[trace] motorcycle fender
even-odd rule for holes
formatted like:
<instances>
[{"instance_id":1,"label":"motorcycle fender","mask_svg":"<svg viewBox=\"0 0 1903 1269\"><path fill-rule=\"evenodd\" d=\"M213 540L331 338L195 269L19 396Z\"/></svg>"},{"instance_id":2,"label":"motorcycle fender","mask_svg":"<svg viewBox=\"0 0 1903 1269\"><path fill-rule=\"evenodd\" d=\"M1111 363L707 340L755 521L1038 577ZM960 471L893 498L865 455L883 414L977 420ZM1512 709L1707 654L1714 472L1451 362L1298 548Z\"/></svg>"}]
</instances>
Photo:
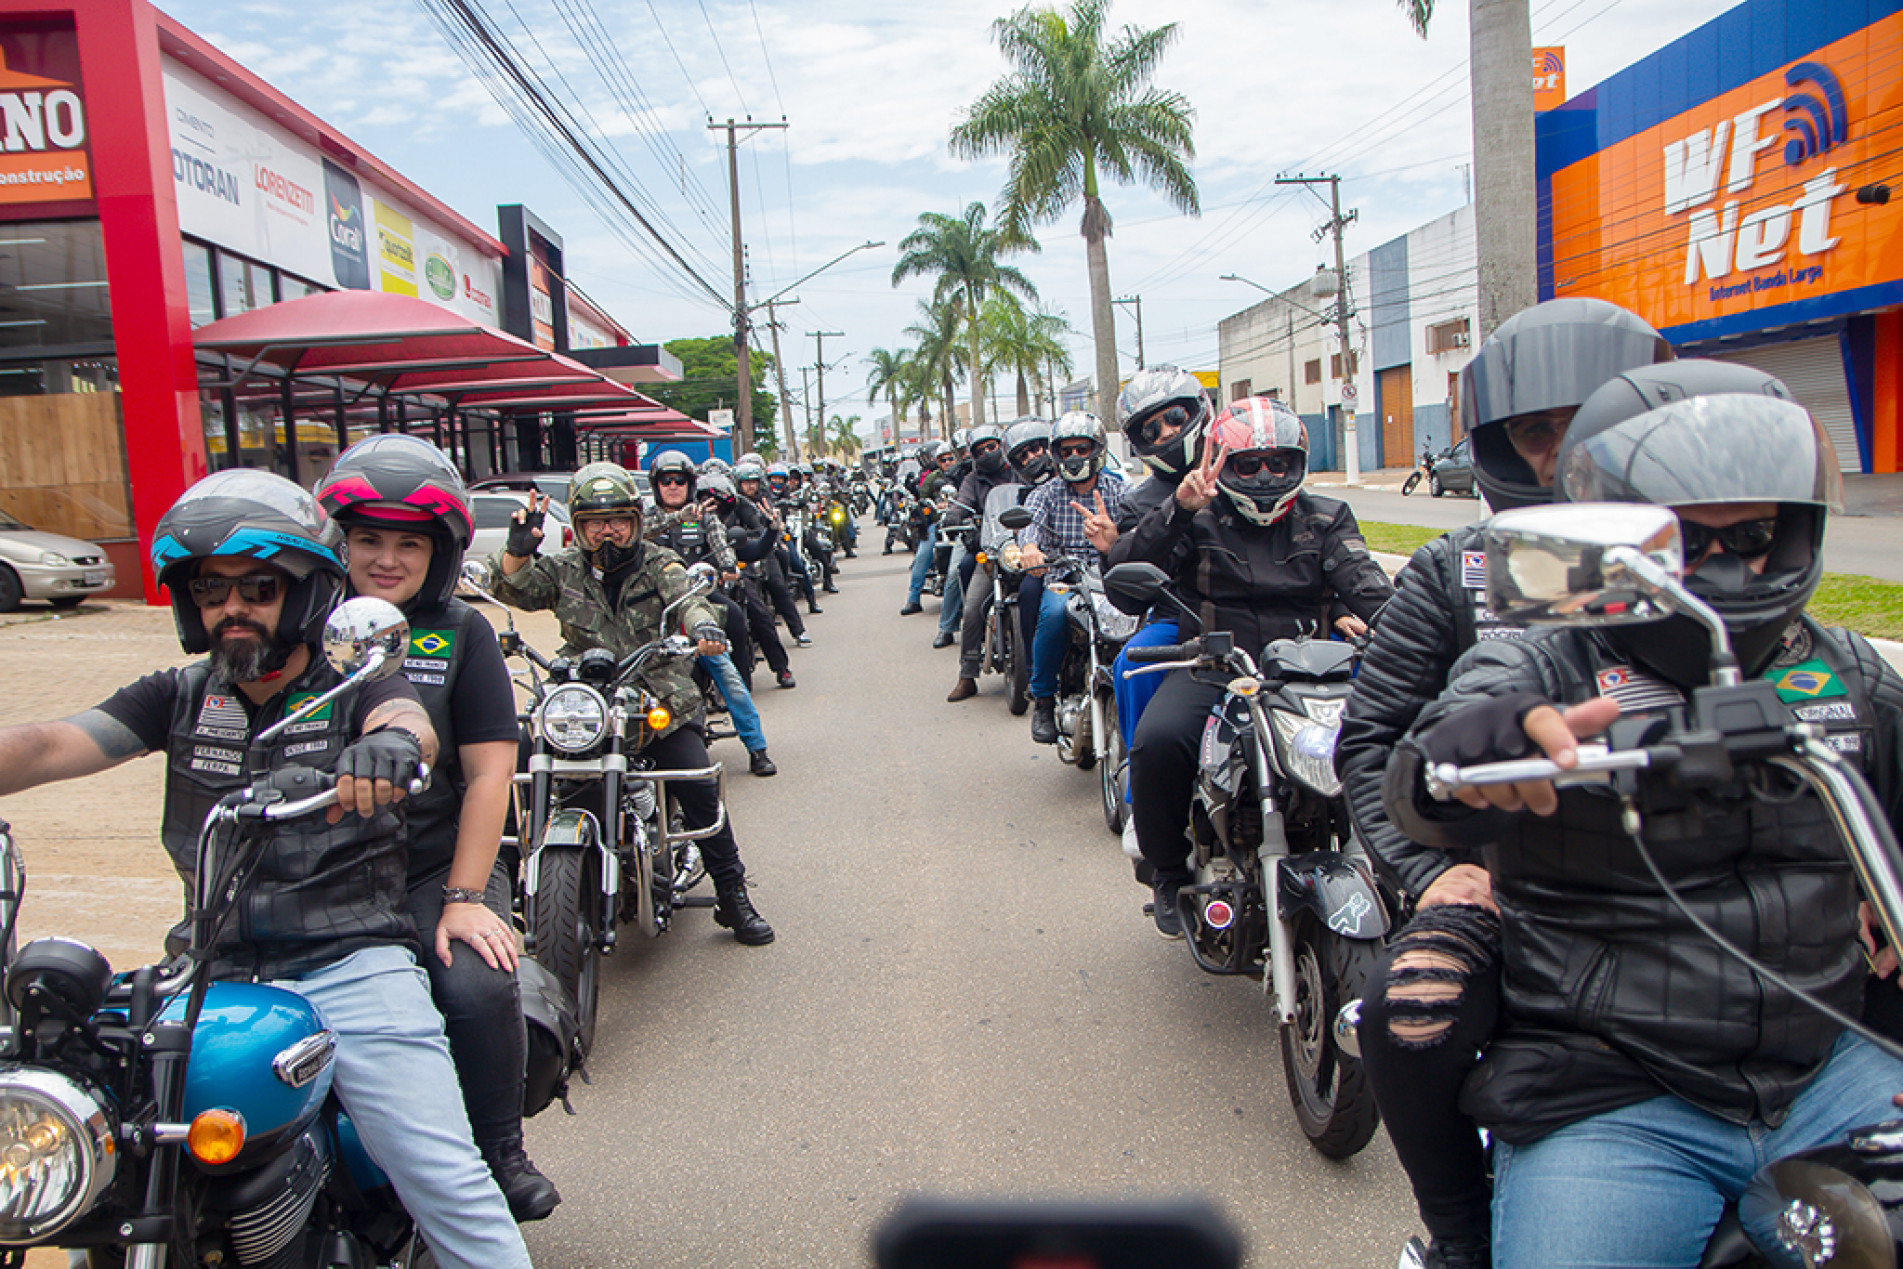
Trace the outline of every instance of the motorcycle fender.
<instances>
[{"instance_id":1,"label":"motorcycle fender","mask_svg":"<svg viewBox=\"0 0 1903 1269\"><path fill-rule=\"evenodd\" d=\"M1362 941L1383 940L1391 927L1391 919L1371 877L1361 865L1337 852L1317 852L1280 858L1277 862L1277 917L1287 922L1304 910L1311 911L1324 926L1341 937Z\"/></svg>"},{"instance_id":2,"label":"motorcycle fender","mask_svg":"<svg viewBox=\"0 0 1903 1269\"><path fill-rule=\"evenodd\" d=\"M524 869L523 892L524 917L528 932L525 936L525 949L533 955L533 932L536 927L536 909L540 899L539 883L540 865L544 852L550 850L591 850L599 856L603 889L601 930L612 931L615 927L615 898L619 889L620 868L615 853L603 842L597 819L591 812L571 808L557 811L551 815L542 835L527 858Z\"/></svg>"}]
</instances>

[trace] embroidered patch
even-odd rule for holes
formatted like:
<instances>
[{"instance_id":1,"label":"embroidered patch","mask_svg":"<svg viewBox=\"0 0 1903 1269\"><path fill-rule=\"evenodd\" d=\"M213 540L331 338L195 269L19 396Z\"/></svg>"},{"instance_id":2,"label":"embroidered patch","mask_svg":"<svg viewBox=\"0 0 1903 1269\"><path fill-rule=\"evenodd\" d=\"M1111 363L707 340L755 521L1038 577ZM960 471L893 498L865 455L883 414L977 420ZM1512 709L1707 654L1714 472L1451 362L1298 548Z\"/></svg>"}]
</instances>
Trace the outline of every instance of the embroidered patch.
<instances>
[{"instance_id":1,"label":"embroidered patch","mask_svg":"<svg viewBox=\"0 0 1903 1269\"><path fill-rule=\"evenodd\" d=\"M1860 753L1862 749L1862 735L1856 732L1843 733L1826 735L1823 739L1825 744L1837 752L1853 754Z\"/></svg>"},{"instance_id":2,"label":"embroidered patch","mask_svg":"<svg viewBox=\"0 0 1903 1269\"><path fill-rule=\"evenodd\" d=\"M242 770L242 752L207 746L199 746L194 749L189 765L192 770L232 776L239 775Z\"/></svg>"},{"instance_id":3,"label":"embroidered patch","mask_svg":"<svg viewBox=\"0 0 1903 1269\"><path fill-rule=\"evenodd\" d=\"M1596 680L1599 695L1617 700L1623 713L1630 714L1665 708L1683 703L1685 698L1682 691L1669 683L1630 666L1607 667L1597 673Z\"/></svg>"},{"instance_id":4,"label":"embroidered patch","mask_svg":"<svg viewBox=\"0 0 1903 1269\"><path fill-rule=\"evenodd\" d=\"M407 657L402 665L406 673L417 670L428 671L446 671L449 664L446 660L434 658L416 657Z\"/></svg>"},{"instance_id":5,"label":"embroidered patch","mask_svg":"<svg viewBox=\"0 0 1903 1269\"><path fill-rule=\"evenodd\" d=\"M452 654L457 633L454 629L445 631L437 630L421 630L412 632L409 644L409 655L416 656L446 658Z\"/></svg>"},{"instance_id":6,"label":"embroidered patch","mask_svg":"<svg viewBox=\"0 0 1903 1269\"><path fill-rule=\"evenodd\" d=\"M287 700L285 711L287 715L295 713L307 703L317 698L321 693L307 691L292 694ZM335 702L329 702L300 722L309 722L328 721L332 716L332 710Z\"/></svg>"},{"instance_id":7,"label":"embroidered patch","mask_svg":"<svg viewBox=\"0 0 1903 1269\"><path fill-rule=\"evenodd\" d=\"M194 728L195 734L217 739L232 740L245 740L249 734L249 722L242 704L233 696L207 694L204 698Z\"/></svg>"},{"instance_id":8,"label":"embroidered patch","mask_svg":"<svg viewBox=\"0 0 1903 1269\"><path fill-rule=\"evenodd\" d=\"M1484 591L1486 586L1486 556L1484 551L1463 551L1461 556L1462 574L1462 585L1468 589Z\"/></svg>"},{"instance_id":9,"label":"embroidered patch","mask_svg":"<svg viewBox=\"0 0 1903 1269\"><path fill-rule=\"evenodd\" d=\"M1855 707L1847 702L1833 702L1835 703L1801 704L1793 705L1793 714L1802 721L1853 721L1856 717Z\"/></svg>"},{"instance_id":10,"label":"embroidered patch","mask_svg":"<svg viewBox=\"0 0 1903 1269\"><path fill-rule=\"evenodd\" d=\"M1774 669L1769 676L1781 700L1792 702L1822 698L1848 696L1847 687L1822 661L1813 659L1787 669Z\"/></svg>"},{"instance_id":11,"label":"embroidered patch","mask_svg":"<svg viewBox=\"0 0 1903 1269\"><path fill-rule=\"evenodd\" d=\"M328 748L330 744L329 740L303 742L287 746L282 752L284 757L288 758L304 754L319 752Z\"/></svg>"}]
</instances>

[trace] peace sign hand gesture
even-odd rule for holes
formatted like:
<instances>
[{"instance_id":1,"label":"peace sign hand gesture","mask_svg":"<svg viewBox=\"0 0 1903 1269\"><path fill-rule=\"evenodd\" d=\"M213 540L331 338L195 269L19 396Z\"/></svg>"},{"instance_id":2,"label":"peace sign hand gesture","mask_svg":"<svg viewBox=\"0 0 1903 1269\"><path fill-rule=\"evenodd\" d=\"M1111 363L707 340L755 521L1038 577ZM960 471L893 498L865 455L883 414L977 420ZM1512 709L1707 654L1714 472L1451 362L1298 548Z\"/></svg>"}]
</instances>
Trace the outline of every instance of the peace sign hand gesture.
<instances>
[{"instance_id":1,"label":"peace sign hand gesture","mask_svg":"<svg viewBox=\"0 0 1903 1269\"><path fill-rule=\"evenodd\" d=\"M1107 553L1118 539L1120 535L1114 520L1107 512L1101 489L1095 491L1095 511L1091 510L1076 500L1071 501L1070 506L1084 516L1084 534L1093 547L1101 553Z\"/></svg>"},{"instance_id":2,"label":"peace sign hand gesture","mask_svg":"<svg viewBox=\"0 0 1903 1269\"><path fill-rule=\"evenodd\" d=\"M1217 481L1227 456L1227 451L1220 449L1212 436L1204 449L1202 458L1198 466L1187 473L1177 487L1175 498L1179 505L1192 512L1201 510L1213 501L1218 489Z\"/></svg>"}]
</instances>

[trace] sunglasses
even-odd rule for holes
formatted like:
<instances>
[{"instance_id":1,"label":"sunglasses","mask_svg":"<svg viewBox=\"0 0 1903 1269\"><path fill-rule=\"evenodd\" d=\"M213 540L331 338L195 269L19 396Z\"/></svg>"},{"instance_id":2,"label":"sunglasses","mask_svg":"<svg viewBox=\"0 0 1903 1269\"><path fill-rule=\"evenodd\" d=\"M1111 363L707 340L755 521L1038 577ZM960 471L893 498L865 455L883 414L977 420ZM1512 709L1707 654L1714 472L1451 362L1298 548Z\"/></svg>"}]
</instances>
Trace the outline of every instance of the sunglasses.
<instances>
[{"instance_id":1,"label":"sunglasses","mask_svg":"<svg viewBox=\"0 0 1903 1269\"><path fill-rule=\"evenodd\" d=\"M652 483L657 486L675 485L686 486L691 483L691 479L687 475L679 473L668 473L653 477Z\"/></svg>"},{"instance_id":2,"label":"sunglasses","mask_svg":"<svg viewBox=\"0 0 1903 1269\"><path fill-rule=\"evenodd\" d=\"M1033 458L1045 455L1048 451L1047 443L1040 440L1025 443L1019 446L1016 453L1020 460Z\"/></svg>"},{"instance_id":3,"label":"sunglasses","mask_svg":"<svg viewBox=\"0 0 1903 1269\"><path fill-rule=\"evenodd\" d=\"M1001 442L993 440L979 443L972 448L971 453L975 456L982 456L999 451L1002 447Z\"/></svg>"},{"instance_id":4,"label":"sunglasses","mask_svg":"<svg viewBox=\"0 0 1903 1269\"><path fill-rule=\"evenodd\" d=\"M1508 440L1516 450L1523 454L1544 454L1557 446L1565 435L1570 418L1558 418L1537 415L1510 420L1504 424Z\"/></svg>"},{"instance_id":5,"label":"sunglasses","mask_svg":"<svg viewBox=\"0 0 1903 1269\"><path fill-rule=\"evenodd\" d=\"M1284 453L1230 455L1226 461L1226 468L1242 479L1252 478L1265 471L1272 476L1286 476L1295 469L1296 461L1292 456Z\"/></svg>"},{"instance_id":6,"label":"sunglasses","mask_svg":"<svg viewBox=\"0 0 1903 1269\"><path fill-rule=\"evenodd\" d=\"M1188 425L1192 418L1191 410L1181 405L1172 405L1138 422L1135 429L1135 440L1142 445L1154 445L1162 439L1162 427L1169 426L1173 435Z\"/></svg>"},{"instance_id":7,"label":"sunglasses","mask_svg":"<svg viewBox=\"0 0 1903 1269\"><path fill-rule=\"evenodd\" d=\"M1066 458L1087 457L1094 453L1097 447L1094 441L1087 441L1064 442L1058 444L1056 451L1059 458Z\"/></svg>"},{"instance_id":8,"label":"sunglasses","mask_svg":"<svg viewBox=\"0 0 1903 1269\"><path fill-rule=\"evenodd\" d=\"M1769 553L1774 543L1778 521L1776 515L1759 519L1748 520L1720 528L1715 528L1680 518L1681 536L1685 560L1689 563L1703 559L1714 542L1721 544L1726 551L1744 560L1756 559Z\"/></svg>"},{"instance_id":9,"label":"sunglasses","mask_svg":"<svg viewBox=\"0 0 1903 1269\"><path fill-rule=\"evenodd\" d=\"M217 608L225 604L233 587L238 589L241 599L248 604L261 605L274 602L282 591L283 579L275 574L264 573L235 577L212 575L196 577L189 582L188 590L195 604L202 608Z\"/></svg>"}]
</instances>

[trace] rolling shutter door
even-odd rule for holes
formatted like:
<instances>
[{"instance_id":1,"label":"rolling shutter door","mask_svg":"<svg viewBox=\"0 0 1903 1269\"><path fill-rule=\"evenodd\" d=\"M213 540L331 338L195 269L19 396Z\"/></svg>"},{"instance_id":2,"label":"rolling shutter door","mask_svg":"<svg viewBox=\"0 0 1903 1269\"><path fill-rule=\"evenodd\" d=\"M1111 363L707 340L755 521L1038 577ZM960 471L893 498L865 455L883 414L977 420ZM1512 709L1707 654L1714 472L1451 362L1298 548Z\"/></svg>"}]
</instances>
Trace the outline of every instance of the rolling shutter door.
<instances>
[{"instance_id":1,"label":"rolling shutter door","mask_svg":"<svg viewBox=\"0 0 1903 1269\"><path fill-rule=\"evenodd\" d=\"M1863 471L1839 337L1834 336L1769 345L1720 356L1716 359L1747 365L1778 377L1822 425L1836 450L1841 470L1854 473Z\"/></svg>"}]
</instances>

